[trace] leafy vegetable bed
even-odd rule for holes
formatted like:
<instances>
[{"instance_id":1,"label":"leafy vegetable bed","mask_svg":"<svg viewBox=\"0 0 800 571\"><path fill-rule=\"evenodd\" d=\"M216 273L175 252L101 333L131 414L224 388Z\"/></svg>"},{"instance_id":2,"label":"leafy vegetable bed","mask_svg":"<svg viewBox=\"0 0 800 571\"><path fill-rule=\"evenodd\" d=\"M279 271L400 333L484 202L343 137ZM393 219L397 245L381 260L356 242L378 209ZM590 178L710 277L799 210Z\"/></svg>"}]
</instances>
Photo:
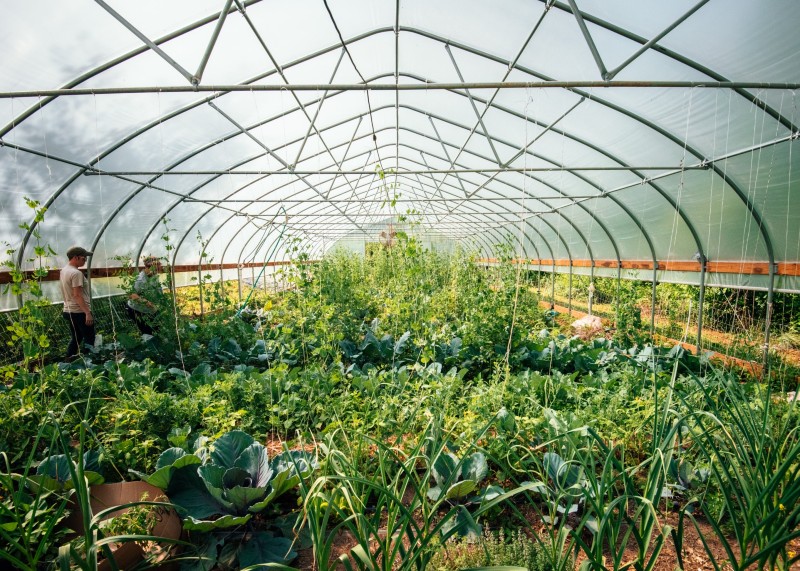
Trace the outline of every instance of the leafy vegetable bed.
<instances>
[{"instance_id":1,"label":"leafy vegetable bed","mask_svg":"<svg viewBox=\"0 0 800 571\"><path fill-rule=\"evenodd\" d=\"M283 279L292 286L268 297L254 295L243 313L221 294L213 314L200 321L173 315L154 339L122 333L77 363L13 369L0 393L0 445L3 461L0 556L23 570L54 564L69 540L60 528L68 495L84 497L87 472L103 473L108 481L141 477L165 491L189 536L182 553L190 568L234 568L262 562L289 564L297 550L310 549L314 568L406 569L451 568L446 550L469 551L464 541L484 540L486 557L481 564L513 564L542 569L569 569L578 561L587 569L655 569L665 545L674 546L680 564L694 561L684 538L698 538L713 566L787 568L799 559L792 542L800 533L800 451L797 404L766 384L746 383L677 347L621 346L607 339L585 341L548 330L536 296L517 267L508 262L480 271L466 254L437 255L402 237L399 245L366 258L336 253L314 266L302 264L288 268ZM60 555L78 564L102 548L105 533L100 529ZM35 473L64 463L74 484L44 489ZM509 540L486 539L487 525ZM282 442L282 450L266 450L266 442ZM90 451L91 466L75 461ZM340 550L343 534L350 538L347 550Z\"/></svg>"}]
</instances>

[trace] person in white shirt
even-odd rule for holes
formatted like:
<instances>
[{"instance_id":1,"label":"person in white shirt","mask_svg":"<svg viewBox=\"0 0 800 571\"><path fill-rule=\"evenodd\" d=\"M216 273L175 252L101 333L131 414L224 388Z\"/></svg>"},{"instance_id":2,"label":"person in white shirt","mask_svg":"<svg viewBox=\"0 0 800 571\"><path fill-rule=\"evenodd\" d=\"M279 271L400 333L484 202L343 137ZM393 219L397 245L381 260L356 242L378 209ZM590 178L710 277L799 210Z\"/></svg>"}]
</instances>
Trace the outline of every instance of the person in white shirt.
<instances>
[{"instance_id":1,"label":"person in white shirt","mask_svg":"<svg viewBox=\"0 0 800 571\"><path fill-rule=\"evenodd\" d=\"M66 320L71 336L66 355L66 360L70 361L80 354L84 344L93 346L95 342L95 335L94 318L91 312L88 280L78 268L83 266L92 252L77 246L68 249L66 254L69 261L60 273L60 282L64 303L62 316Z\"/></svg>"}]
</instances>

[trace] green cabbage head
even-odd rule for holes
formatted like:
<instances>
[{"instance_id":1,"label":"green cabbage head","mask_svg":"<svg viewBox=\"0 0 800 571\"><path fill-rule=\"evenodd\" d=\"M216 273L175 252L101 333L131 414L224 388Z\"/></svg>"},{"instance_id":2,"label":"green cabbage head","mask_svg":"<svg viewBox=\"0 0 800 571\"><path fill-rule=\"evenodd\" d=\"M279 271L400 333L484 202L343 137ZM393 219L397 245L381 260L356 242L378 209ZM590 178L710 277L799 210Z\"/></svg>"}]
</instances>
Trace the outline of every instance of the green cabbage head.
<instances>
[{"instance_id":1,"label":"green cabbage head","mask_svg":"<svg viewBox=\"0 0 800 571\"><path fill-rule=\"evenodd\" d=\"M165 491L171 502L179 507L184 521L184 528L189 530L208 531L243 525L256 513L261 512L279 496L298 486L302 478L307 478L318 465L311 455L301 451L284 451L270 461L265 447L243 431L234 430L225 434L213 443L209 452L200 446L192 455L181 448L168 448L158 459L155 472L150 476L138 474L143 480Z\"/></svg>"}]
</instances>

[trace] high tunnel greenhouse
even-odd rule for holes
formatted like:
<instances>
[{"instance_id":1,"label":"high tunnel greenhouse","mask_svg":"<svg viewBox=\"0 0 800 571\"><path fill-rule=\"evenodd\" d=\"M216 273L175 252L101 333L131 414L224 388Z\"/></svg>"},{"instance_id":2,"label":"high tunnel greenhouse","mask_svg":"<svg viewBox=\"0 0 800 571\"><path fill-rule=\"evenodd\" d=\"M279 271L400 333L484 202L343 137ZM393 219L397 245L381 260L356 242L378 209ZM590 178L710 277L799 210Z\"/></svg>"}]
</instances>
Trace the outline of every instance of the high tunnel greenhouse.
<instances>
[{"instance_id":1,"label":"high tunnel greenhouse","mask_svg":"<svg viewBox=\"0 0 800 571\"><path fill-rule=\"evenodd\" d=\"M0 566L24 570L134 568L123 551L135 546L134 561L210 571L258 568L360 571L555 571L790 570L800 565L800 104L800 2L793 0L66 0L4 1L0 28Z\"/></svg>"},{"instance_id":2,"label":"high tunnel greenhouse","mask_svg":"<svg viewBox=\"0 0 800 571\"><path fill-rule=\"evenodd\" d=\"M56 254L44 261L58 268L68 247L77 243L94 252L89 268L95 296L113 292L118 256L163 255L162 220L168 219L174 247L167 260L177 269L195 268L210 257L223 278L236 277L236 268L290 257L286 245L300 239L315 259L339 245L361 250L405 217L425 242L446 248L461 243L492 259L495 245L511 240L516 256L538 270L791 292L800 291L800 210L791 174L797 171L799 43L794 32L800 13L797 2L430 2L274 2L244 1L108 3L100 0L73 5L42 2L14 4L0 23L5 48L0 70L1 240L14 249L15 262L29 270L36 243L49 245ZM48 207L45 221L37 222L26 198ZM6 296L2 307L15 308L18 300Z\"/></svg>"}]
</instances>

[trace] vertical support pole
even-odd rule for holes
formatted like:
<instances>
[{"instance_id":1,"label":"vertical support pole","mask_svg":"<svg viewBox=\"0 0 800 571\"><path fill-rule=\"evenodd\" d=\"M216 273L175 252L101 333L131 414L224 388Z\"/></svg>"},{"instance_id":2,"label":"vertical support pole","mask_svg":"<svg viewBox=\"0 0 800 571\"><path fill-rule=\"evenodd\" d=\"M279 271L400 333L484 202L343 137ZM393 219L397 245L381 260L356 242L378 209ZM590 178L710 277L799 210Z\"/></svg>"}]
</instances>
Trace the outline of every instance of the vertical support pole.
<instances>
[{"instance_id":1,"label":"vertical support pole","mask_svg":"<svg viewBox=\"0 0 800 571\"><path fill-rule=\"evenodd\" d=\"M257 287L255 274L254 267L255 266L251 266L251 282L252 286L250 286L254 289Z\"/></svg>"},{"instance_id":2,"label":"vertical support pole","mask_svg":"<svg viewBox=\"0 0 800 571\"><path fill-rule=\"evenodd\" d=\"M617 265L617 284L615 300L615 328L617 327L619 318L620 308L620 301L621 279L621 260L618 260Z\"/></svg>"},{"instance_id":3,"label":"vertical support pole","mask_svg":"<svg viewBox=\"0 0 800 571\"><path fill-rule=\"evenodd\" d=\"M198 264L198 287L200 310L201 318L204 314L203 286L202 269L202 264Z\"/></svg>"},{"instance_id":4,"label":"vertical support pole","mask_svg":"<svg viewBox=\"0 0 800 571\"><path fill-rule=\"evenodd\" d=\"M242 267L240 263L237 267L237 278L238 294L239 302L241 303L243 298L242 283Z\"/></svg>"},{"instance_id":5,"label":"vertical support pole","mask_svg":"<svg viewBox=\"0 0 800 571\"><path fill-rule=\"evenodd\" d=\"M658 265L657 261L654 261L653 269L652 286L651 311L650 322L650 332L651 342L655 344L655 325L656 303L657 297L656 293L657 281L657 275Z\"/></svg>"},{"instance_id":6,"label":"vertical support pole","mask_svg":"<svg viewBox=\"0 0 800 571\"><path fill-rule=\"evenodd\" d=\"M540 299L541 299L541 278L542 270L541 259L539 259L538 262L538 266L537 287L537 292Z\"/></svg>"},{"instance_id":7,"label":"vertical support pole","mask_svg":"<svg viewBox=\"0 0 800 571\"><path fill-rule=\"evenodd\" d=\"M769 282L768 286L765 325L765 339L763 348L764 352L763 356L762 379L766 381L769 377L769 358L770 338L771 322L773 310L775 267L775 263L770 263Z\"/></svg>"},{"instance_id":8,"label":"vertical support pole","mask_svg":"<svg viewBox=\"0 0 800 571\"><path fill-rule=\"evenodd\" d=\"M554 305L555 301L555 281L556 269L555 260L554 258L551 274L551 304Z\"/></svg>"},{"instance_id":9,"label":"vertical support pole","mask_svg":"<svg viewBox=\"0 0 800 571\"><path fill-rule=\"evenodd\" d=\"M592 260L590 271L590 282L588 290L588 315L591 316L593 315L593 298L595 293L594 276L594 260Z\"/></svg>"},{"instance_id":10,"label":"vertical support pole","mask_svg":"<svg viewBox=\"0 0 800 571\"><path fill-rule=\"evenodd\" d=\"M700 264L700 284L698 304L698 322L696 344L696 354L699 355L702 347L702 337L703 315L705 288L705 275L707 258L701 253L696 253L695 258Z\"/></svg>"},{"instance_id":11,"label":"vertical support pole","mask_svg":"<svg viewBox=\"0 0 800 571\"><path fill-rule=\"evenodd\" d=\"M572 261L570 258L569 275L568 298L568 314L571 318L572 314L572 300L573 278L573 268Z\"/></svg>"}]
</instances>

